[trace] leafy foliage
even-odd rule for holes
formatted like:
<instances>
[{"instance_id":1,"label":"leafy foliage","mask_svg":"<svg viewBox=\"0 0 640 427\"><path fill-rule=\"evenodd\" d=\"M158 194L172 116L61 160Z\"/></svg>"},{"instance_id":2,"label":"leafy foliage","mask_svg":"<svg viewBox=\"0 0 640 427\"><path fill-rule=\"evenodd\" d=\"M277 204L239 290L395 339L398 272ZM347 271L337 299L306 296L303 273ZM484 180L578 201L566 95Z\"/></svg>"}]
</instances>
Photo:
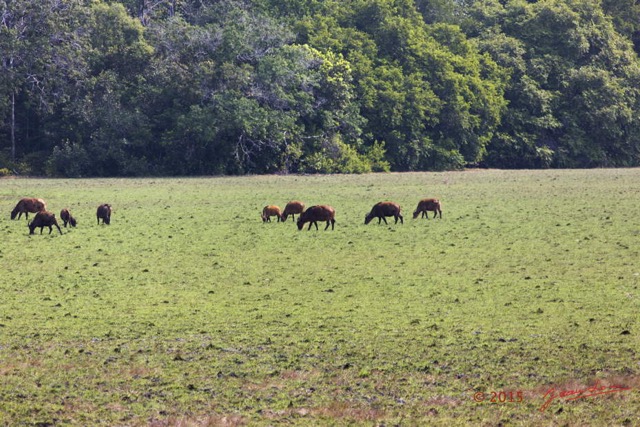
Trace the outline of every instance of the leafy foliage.
<instances>
[{"instance_id":1,"label":"leafy foliage","mask_svg":"<svg viewBox=\"0 0 640 427\"><path fill-rule=\"evenodd\" d=\"M3 4L0 25L0 156L23 172L71 176L183 175L291 172L365 172L371 170L443 170L475 165L509 168L632 166L640 165L639 112L638 6L632 3L591 0L446 0L428 1L394 0L297 1L284 3L270 0L204 2L188 0L125 1L75 0L70 2L21 0Z\"/></svg>"},{"instance_id":2,"label":"leafy foliage","mask_svg":"<svg viewBox=\"0 0 640 427\"><path fill-rule=\"evenodd\" d=\"M503 167L571 167L630 166L639 164L640 142L637 137L638 121L633 112L637 112L640 99L637 83L640 77L637 57L630 42L617 33L597 1L541 1L533 3L518 1L499 2L491 0L475 2L470 14L472 24L468 31L476 32L482 48L491 54L498 63L511 70L511 79L505 94L509 102L509 109L502 121L496 137L491 141L485 161L488 165Z\"/></svg>"}]
</instances>

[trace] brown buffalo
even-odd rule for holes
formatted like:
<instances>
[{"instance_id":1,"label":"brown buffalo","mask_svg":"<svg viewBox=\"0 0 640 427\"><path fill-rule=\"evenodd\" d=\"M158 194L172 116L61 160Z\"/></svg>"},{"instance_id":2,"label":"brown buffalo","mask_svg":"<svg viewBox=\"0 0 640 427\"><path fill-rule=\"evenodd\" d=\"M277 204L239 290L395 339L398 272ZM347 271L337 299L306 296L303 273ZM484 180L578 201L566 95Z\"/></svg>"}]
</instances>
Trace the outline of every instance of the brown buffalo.
<instances>
[{"instance_id":1,"label":"brown buffalo","mask_svg":"<svg viewBox=\"0 0 640 427\"><path fill-rule=\"evenodd\" d=\"M413 214L414 219L418 217L418 215L422 214L422 217L426 216L428 220L428 211L434 211L434 218L439 215L440 218L442 218L442 213L440 200L432 198L427 198L429 199L424 199L420 200L416 209Z\"/></svg>"},{"instance_id":2,"label":"brown buffalo","mask_svg":"<svg viewBox=\"0 0 640 427\"><path fill-rule=\"evenodd\" d=\"M298 201L290 201L285 207L284 211L282 215L282 221L286 221L287 217L291 215L293 220L295 220L295 214L303 214L305 207L305 203Z\"/></svg>"},{"instance_id":3,"label":"brown buffalo","mask_svg":"<svg viewBox=\"0 0 640 427\"><path fill-rule=\"evenodd\" d=\"M37 212L33 220L28 224L30 234L34 234L35 228L40 227L41 235L44 227L49 227L49 234L51 234L53 226L57 227L61 235L62 232L53 213L44 210Z\"/></svg>"},{"instance_id":4,"label":"brown buffalo","mask_svg":"<svg viewBox=\"0 0 640 427\"><path fill-rule=\"evenodd\" d=\"M311 227L314 223L318 231L317 221L326 221L326 225L325 229L326 231L331 224L332 230L334 229L335 219L335 211L333 207L326 205L321 205L317 206L313 206L309 208L300 215L297 222L297 227L301 231L305 223L309 222L308 231Z\"/></svg>"},{"instance_id":5,"label":"brown buffalo","mask_svg":"<svg viewBox=\"0 0 640 427\"><path fill-rule=\"evenodd\" d=\"M74 227L76 227L77 223L76 219L72 216L69 210L65 208L61 210L60 214L60 218L62 219L64 227L66 228L68 223L69 224Z\"/></svg>"},{"instance_id":6,"label":"brown buffalo","mask_svg":"<svg viewBox=\"0 0 640 427\"><path fill-rule=\"evenodd\" d=\"M35 213L46 210L46 204L43 199L35 198L22 198L17 204L11 213L11 217L12 221L17 216L19 220L23 213L28 221L28 213Z\"/></svg>"},{"instance_id":7,"label":"brown buffalo","mask_svg":"<svg viewBox=\"0 0 640 427\"><path fill-rule=\"evenodd\" d=\"M365 217L365 224L368 224L372 219L377 218L379 225L383 220L387 225L386 217L394 216L396 224L399 219L402 224L403 222L403 217L400 212L401 210L400 206L396 203L392 202L380 202L375 204L369 213Z\"/></svg>"},{"instance_id":8,"label":"brown buffalo","mask_svg":"<svg viewBox=\"0 0 640 427\"><path fill-rule=\"evenodd\" d=\"M282 217L281 210L278 206L272 205L264 206L261 217L264 223L265 222L271 222L270 217L272 216L276 216L278 222L282 221Z\"/></svg>"},{"instance_id":9,"label":"brown buffalo","mask_svg":"<svg viewBox=\"0 0 640 427\"><path fill-rule=\"evenodd\" d=\"M103 224L109 225L110 223L110 218L112 210L111 205L107 204L101 204L97 209L97 223L100 224L100 220L101 218L103 220Z\"/></svg>"}]
</instances>

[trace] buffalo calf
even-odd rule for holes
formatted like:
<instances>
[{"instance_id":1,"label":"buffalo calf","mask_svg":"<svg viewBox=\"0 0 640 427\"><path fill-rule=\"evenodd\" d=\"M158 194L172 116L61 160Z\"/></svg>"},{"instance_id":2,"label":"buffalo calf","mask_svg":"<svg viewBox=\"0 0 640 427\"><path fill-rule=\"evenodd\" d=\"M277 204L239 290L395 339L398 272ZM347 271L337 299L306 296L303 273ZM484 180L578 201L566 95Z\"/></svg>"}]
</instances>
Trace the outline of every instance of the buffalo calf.
<instances>
[{"instance_id":1,"label":"buffalo calf","mask_svg":"<svg viewBox=\"0 0 640 427\"><path fill-rule=\"evenodd\" d=\"M305 207L305 203L298 201L291 201L287 203L287 204L282 215L282 221L286 221L289 215L295 220L295 214L303 214Z\"/></svg>"},{"instance_id":2,"label":"buffalo calf","mask_svg":"<svg viewBox=\"0 0 640 427\"><path fill-rule=\"evenodd\" d=\"M40 227L41 235L44 227L49 227L49 234L51 234L53 225L55 226L62 235L62 232L53 213L46 211L39 211L36 215L32 221L28 225L30 232L30 234L34 234L35 228Z\"/></svg>"},{"instance_id":3,"label":"buffalo calf","mask_svg":"<svg viewBox=\"0 0 640 427\"><path fill-rule=\"evenodd\" d=\"M399 219L402 224L403 222L403 217L400 212L401 208L397 203L391 202L380 202L375 204L369 213L365 217L365 224L367 224L374 218L378 218L379 225L383 220L387 225L386 217L394 216L396 224Z\"/></svg>"},{"instance_id":4,"label":"buffalo calf","mask_svg":"<svg viewBox=\"0 0 640 427\"><path fill-rule=\"evenodd\" d=\"M60 218L62 219L64 227L66 228L69 223L72 227L76 227L77 223L76 219L72 216L69 210L65 208L61 210L60 214Z\"/></svg>"},{"instance_id":5,"label":"buffalo calf","mask_svg":"<svg viewBox=\"0 0 640 427\"><path fill-rule=\"evenodd\" d=\"M268 222L272 221L270 220L271 216L276 216L278 222L282 221L282 217L281 210L278 206L272 205L264 206L261 217L264 222Z\"/></svg>"},{"instance_id":6,"label":"buffalo calf","mask_svg":"<svg viewBox=\"0 0 640 427\"><path fill-rule=\"evenodd\" d=\"M110 218L112 210L111 205L107 204L101 204L97 209L97 220L98 226L100 223L101 218L103 222L103 224L109 225L110 223Z\"/></svg>"},{"instance_id":7,"label":"buffalo calf","mask_svg":"<svg viewBox=\"0 0 640 427\"><path fill-rule=\"evenodd\" d=\"M420 200L416 209L413 214L414 219L418 217L421 213L423 218L425 216L429 218L428 214L429 210L434 212L434 218L439 215L440 218L442 218L442 213L440 200L432 198L427 198L429 199L424 199Z\"/></svg>"}]
</instances>

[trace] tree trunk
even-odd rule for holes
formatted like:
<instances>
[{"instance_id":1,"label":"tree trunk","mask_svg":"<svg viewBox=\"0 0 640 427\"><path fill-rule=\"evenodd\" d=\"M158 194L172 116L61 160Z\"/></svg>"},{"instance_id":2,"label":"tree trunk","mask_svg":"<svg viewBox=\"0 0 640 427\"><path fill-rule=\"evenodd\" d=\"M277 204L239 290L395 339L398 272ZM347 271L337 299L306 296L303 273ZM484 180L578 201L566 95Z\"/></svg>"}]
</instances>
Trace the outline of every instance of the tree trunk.
<instances>
[{"instance_id":1,"label":"tree trunk","mask_svg":"<svg viewBox=\"0 0 640 427\"><path fill-rule=\"evenodd\" d=\"M11 154L12 162L15 163L16 161L16 152L15 129L15 89L11 94L11 122L10 126L11 150Z\"/></svg>"}]
</instances>

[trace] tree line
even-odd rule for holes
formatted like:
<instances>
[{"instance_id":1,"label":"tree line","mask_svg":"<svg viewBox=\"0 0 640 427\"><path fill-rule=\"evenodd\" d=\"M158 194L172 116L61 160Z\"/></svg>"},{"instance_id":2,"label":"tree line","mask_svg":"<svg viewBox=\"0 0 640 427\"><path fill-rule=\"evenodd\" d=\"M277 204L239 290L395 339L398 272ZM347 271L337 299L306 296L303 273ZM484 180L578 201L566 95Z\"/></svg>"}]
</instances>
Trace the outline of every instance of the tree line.
<instances>
[{"instance_id":1,"label":"tree line","mask_svg":"<svg viewBox=\"0 0 640 427\"><path fill-rule=\"evenodd\" d=\"M14 173L67 177L271 173L358 173L378 171L454 170L470 166L508 168L628 167L640 165L640 7L635 0L281 0L3 0L0 7L0 175Z\"/></svg>"}]
</instances>

